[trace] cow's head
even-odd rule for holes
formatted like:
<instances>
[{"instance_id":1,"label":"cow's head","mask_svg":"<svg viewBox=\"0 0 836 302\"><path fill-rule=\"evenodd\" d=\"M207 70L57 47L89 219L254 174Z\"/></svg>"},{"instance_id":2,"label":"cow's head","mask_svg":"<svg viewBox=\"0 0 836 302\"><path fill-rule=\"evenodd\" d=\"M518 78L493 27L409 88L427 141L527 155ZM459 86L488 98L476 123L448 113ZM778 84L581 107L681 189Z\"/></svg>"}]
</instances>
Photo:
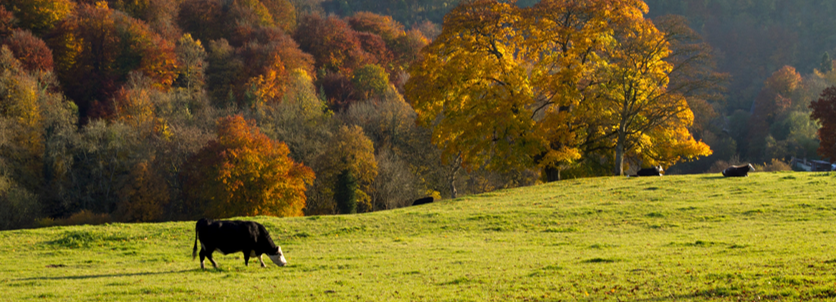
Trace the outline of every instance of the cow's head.
<instances>
[{"instance_id":1,"label":"cow's head","mask_svg":"<svg viewBox=\"0 0 836 302\"><path fill-rule=\"evenodd\" d=\"M754 172L755 170L755 168L750 164L748 164L749 172Z\"/></svg>"},{"instance_id":2,"label":"cow's head","mask_svg":"<svg viewBox=\"0 0 836 302\"><path fill-rule=\"evenodd\" d=\"M281 266L285 266L287 263L280 246L279 248L278 246L274 253L268 253L267 255L271 261L273 261L276 265Z\"/></svg>"}]
</instances>

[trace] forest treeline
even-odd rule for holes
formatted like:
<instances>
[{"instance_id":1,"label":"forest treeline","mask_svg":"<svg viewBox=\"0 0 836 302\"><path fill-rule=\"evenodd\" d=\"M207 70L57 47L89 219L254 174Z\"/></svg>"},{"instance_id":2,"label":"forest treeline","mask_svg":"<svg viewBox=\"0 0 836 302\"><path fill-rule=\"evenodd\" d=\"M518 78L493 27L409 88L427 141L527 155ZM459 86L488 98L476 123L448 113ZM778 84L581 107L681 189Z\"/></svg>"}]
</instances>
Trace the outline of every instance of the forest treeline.
<instances>
[{"instance_id":1,"label":"forest treeline","mask_svg":"<svg viewBox=\"0 0 836 302\"><path fill-rule=\"evenodd\" d=\"M4 0L0 9L0 219L0 228L114 221L155 221L250 215L294 216L366 212L402 207L421 197L447 198L565 178L619 174L643 166L661 164L683 172L704 172L717 162L741 158L766 161L794 156L816 157L816 128L808 107L826 86L836 84L832 61L817 54L819 64L800 73L789 66L770 71L748 111L737 105L746 97L721 88L736 87L735 70L722 64L728 59L705 42L715 43L702 27L693 30L694 16L653 16L653 1L620 0L613 6L604 1L520 1L515 4L491 0L451 1L229 0Z\"/></svg>"},{"instance_id":2,"label":"forest treeline","mask_svg":"<svg viewBox=\"0 0 836 302\"><path fill-rule=\"evenodd\" d=\"M816 152L818 141L815 137L818 125L801 116L810 116L809 104L817 99L824 88L835 83L825 77L817 76L816 72L830 72L832 63L831 55L836 52L836 21L832 17L836 12L836 3L824 0L778 0L758 1L734 0L646 0L649 10L646 16L654 20L667 15L680 15L687 19L690 28L700 35L711 47L717 71L729 75L728 80L721 92L722 98L712 103L713 112L706 114L697 113L696 120L712 120L699 129L691 129L695 137L704 141L714 149L714 154L696 161L675 165L669 172L688 173L701 173L712 169L713 164L718 161L737 163L742 162L769 163L773 160L788 162L793 157L816 159L820 157ZM458 5L459 0L440 1L362 0L355 1L329 0L320 2L320 8L327 12L344 15L357 11L368 11L387 14L406 25L441 24L446 14ZM763 125L760 111L773 111L771 104L763 99L768 92L768 78L786 66L793 67L804 80L797 88L804 91L804 96L794 95L792 109L783 109L777 118L771 117ZM518 7L530 7L541 1L531 0L517 0Z\"/></svg>"}]
</instances>

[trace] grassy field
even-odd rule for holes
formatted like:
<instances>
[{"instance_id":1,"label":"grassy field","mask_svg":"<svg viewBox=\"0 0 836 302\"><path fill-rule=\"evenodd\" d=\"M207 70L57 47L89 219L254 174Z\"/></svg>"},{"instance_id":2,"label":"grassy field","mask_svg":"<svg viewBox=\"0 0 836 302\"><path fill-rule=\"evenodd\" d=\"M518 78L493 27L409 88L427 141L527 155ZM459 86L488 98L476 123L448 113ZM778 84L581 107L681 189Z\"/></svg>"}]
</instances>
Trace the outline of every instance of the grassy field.
<instances>
[{"instance_id":1,"label":"grassy field","mask_svg":"<svg viewBox=\"0 0 836 302\"><path fill-rule=\"evenodd\" d=\"M298 300L331 301L507 301L565 301L768 300L836 300L836 173L756 173L747 178L723 178L718 175L671 176L647 178L600 178L569 181L467 197L420 206L370 214L279 219L267 217L251 218L265 224L290 261L288 267L244 265L241 253L215 257L221 269L200 270L198 260L190 259L194 238L194 221L151 224L121 224L63 227L0 232L0 300L74 300L133 301L137 300L286 301Z\"/></svg>"}]
</instances>

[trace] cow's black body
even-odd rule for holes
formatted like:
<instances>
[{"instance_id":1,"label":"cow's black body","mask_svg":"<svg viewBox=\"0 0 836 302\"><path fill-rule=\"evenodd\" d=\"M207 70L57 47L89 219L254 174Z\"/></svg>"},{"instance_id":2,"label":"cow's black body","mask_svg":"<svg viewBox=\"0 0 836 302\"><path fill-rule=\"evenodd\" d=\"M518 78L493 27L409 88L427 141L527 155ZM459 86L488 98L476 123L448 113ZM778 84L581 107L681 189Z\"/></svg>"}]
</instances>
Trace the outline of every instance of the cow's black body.
<instances>
[{"instance_id":1,"label":"cow's black body","mask_svg":"<svg viewBox=\"0 0 836 302\"><path fill-rule=\"evenodd\" d=\"M664 171L661 166L656 166L656 167L640 169L635 176L662 176L662 172Z\"/></svg>"},{"instance_id":2,"label":"cow's black body","mask_svg":"<svg viewBox=\"0 0 836 302\"><path fill-rule=\"evenodd\" d=\"M750 172L754 172L755 171L754 167L750 164L746 164L748 165L731 166L721 172L723 176L728 177L743 177L748 176L749 171Z\"/></svg>"},{"instance_id":3,"label":"cow's black body","mask_svg":"<svg viewBox=\"0 0 836 302\"><path fill-rule=\"evenodd\" d=\"M426 197L424 198L418 199L414 201L413 200L412 206L420 205L425 204L431 203L435 200L434 199L433 197Z\"/></svg>"},{"instance_id":4,"label":"cow's black body","mask_svg":"<svg viewBox=\"0 0 836 302\"><path fill-rule=\"evenodd\" d=\"M196 223L196 235L195 244L193 250L193 258L196 256L198 241L199 240L201 244L200 256L201 268L204 267L204 258L208 258L216 269L217 265L211 256L214 251L219 251L224 254L228 254L236 252L243 252L246 266L250 257L258 257L263 268L265 265L261 258L262 254L266 254L273 259L273 257L281 257L282 261L284 260L281 250L272 240L269 234L264 226L258 223L250 221L214 221L203 218ZM279 265L285 265L275 261Z\"/></svg>"}]
</instances>

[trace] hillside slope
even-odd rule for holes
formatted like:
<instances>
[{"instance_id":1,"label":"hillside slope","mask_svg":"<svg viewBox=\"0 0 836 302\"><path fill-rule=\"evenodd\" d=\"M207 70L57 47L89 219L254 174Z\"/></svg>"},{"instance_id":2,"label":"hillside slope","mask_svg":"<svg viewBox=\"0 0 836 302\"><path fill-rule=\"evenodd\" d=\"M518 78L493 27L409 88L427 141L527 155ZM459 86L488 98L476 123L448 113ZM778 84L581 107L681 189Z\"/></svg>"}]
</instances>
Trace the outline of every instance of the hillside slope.
<instances>
[{"instance_id":1,"label":"hillside slope","mask_svg":"<svg viewBox=\"0 0 836 302\"><path fill-rule=\"evenodd\" d=\"M836 240L832 240L836 229L836 173L756 173L747 178L723 178L718 175L667 176L659 178L600 178L575 180L461 198L428 205L360 215L284 218L258 217L285 251L290 266L244 267L240 253L215 257L222 269L201 271L197 260L191 260L194 221L152 224L120 224L64 227L0 232L0 284L1 300L239 300L364 300L381 301L450 300L495 301L518 300L721 300L781 298L787 300L836 299Z\"/></svg>"}]
</instances>

